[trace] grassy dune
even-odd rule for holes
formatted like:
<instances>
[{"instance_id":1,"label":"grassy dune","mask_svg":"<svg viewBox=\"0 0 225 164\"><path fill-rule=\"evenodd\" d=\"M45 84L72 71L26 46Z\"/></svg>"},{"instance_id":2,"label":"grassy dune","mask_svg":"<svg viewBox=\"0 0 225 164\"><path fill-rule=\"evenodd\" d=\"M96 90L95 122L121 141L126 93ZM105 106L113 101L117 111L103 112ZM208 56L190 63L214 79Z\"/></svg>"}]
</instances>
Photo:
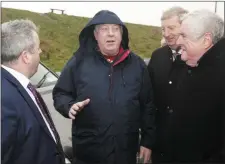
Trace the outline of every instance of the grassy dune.
<instances>
[{"instance_id":1,"label":"grassy dune","mask_svg":"<svg viewBox=\"0 0 225 164\"><path fill-rule=\"evenodd\" d=\"M18 19L29 19L33 21L37 25L40 27L40 32L41 46L43 53L41 58L42 62L55 71L60 71L63 67L66 62L76 50L79 46L78 37L80 32L86 24L88 22L89 18L73 16L66 15L62 15L51 13L47 13L43 14L22 10L2 8L2 18L1 23L11 20ZM127 27L129 31L130 42L130 46L131 50L142 57L151 57L151 53L160 46L161 32L159 27L148 26L128 23L126 23Z\"/></svg>"}]
</instances>

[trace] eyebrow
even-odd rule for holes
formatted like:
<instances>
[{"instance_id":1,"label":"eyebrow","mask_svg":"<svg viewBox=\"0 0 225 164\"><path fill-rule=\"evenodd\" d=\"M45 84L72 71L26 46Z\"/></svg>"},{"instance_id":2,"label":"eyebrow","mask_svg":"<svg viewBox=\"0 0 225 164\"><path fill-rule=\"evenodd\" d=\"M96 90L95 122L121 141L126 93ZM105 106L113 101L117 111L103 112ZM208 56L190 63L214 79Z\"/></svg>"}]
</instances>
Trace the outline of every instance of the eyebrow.
<instances>
[{"instance_id":1,"label":"eyebrow","mask_svg":"<svg viewBox=\"0 0 225 164\"><path fill-rule=\"evenodd\" d=\"M175 28L177 26L171 25L167 26L162 26L162 28Z\"/></svg>"}]
</instances>

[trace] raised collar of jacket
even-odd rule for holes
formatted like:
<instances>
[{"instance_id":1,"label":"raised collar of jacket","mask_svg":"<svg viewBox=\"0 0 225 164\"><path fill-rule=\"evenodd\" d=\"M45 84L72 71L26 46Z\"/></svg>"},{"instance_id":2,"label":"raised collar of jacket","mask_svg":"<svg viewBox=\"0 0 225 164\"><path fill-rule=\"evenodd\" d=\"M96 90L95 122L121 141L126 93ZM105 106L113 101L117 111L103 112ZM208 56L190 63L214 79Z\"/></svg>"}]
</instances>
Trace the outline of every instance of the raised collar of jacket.
<instances>
[{"instance_id":1,"label":"raised collar of jacket","mask_svg":"<svg viewBox=\"0 0 225 164\"><path fill-rule=\"evenodd\" d=\"M27 88L27 87L30 81L26 76L19 72L15 70L4 65L1 65L1 67L8 71L11 75L15 77L26 90Z\"/></svg>"},{"instance_id":2,"label":"raised collar of jacket","mask_svg":"<svg viewBox=\"0 0 225 164\"><path fill-rule=\"evenodd\" d=\"M199 59L198 64L200 65L204 65L208 67L209 64L214 63L214 61L218 61L219 60L223 61L225 60L224 56L225 58L225 46L224 48L225 43L225 39L224 37L221 39L213 46Z\"/></svg>"}]
</instances>

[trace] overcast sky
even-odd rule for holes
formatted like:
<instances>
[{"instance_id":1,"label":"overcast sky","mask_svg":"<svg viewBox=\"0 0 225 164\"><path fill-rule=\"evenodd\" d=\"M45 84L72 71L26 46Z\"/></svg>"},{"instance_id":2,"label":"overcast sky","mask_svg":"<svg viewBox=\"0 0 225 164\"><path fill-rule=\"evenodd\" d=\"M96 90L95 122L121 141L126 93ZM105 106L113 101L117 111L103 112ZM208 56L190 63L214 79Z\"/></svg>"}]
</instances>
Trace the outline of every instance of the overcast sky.
<instances>
[{"instance_id":1,"label":"overcast sky","mask_svg":"<svg viewBox=\"0 0 225 164\"><path fill-rule=\"evenodd\" d=\"M71 15L89 17L93 17L99 10L106 9L110 10L116 13L122 20L122 21L127 22L139 24L144 24L149 25L160 26L160 18L163 11L173 6L180 6L190 11L201 9L208 9L214 12L215 8L215 2L2 2L2 7L21 9L42 13L50 12L50 8L64 9L66 14ZM224 2L217 2L217 13L224 21Z\"/></svg>"}]
</instances>

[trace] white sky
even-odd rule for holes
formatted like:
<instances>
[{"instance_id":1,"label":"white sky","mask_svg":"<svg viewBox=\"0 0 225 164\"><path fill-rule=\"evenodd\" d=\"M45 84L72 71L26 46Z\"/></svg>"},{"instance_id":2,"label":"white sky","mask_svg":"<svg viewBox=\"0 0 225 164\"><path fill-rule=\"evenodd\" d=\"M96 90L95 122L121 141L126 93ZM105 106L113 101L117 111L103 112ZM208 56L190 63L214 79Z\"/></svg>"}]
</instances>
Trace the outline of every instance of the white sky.
<instances>
[{"instance_id":1,"label":"white sky","mask_svg":"<svg viewBox=\"0 0 225 164\"><path fill-rule=\"evenodd\" d=\"M43 13L50 12L50 8L64 9L66 14L71 15L89 17L93 17L99 10L106 9L110 10L116 13L120 17L122 21L132 23L149 25L160 26L160 18L163 11L173 6L179 6L184 8L191 12L192 11L200 9L208 9L214 12L215 8L215 2L2 2L2 7L28 10L36 12ZM217 2L217 13L224 21L224 2Z\"/></svg>"}]
</instances>

